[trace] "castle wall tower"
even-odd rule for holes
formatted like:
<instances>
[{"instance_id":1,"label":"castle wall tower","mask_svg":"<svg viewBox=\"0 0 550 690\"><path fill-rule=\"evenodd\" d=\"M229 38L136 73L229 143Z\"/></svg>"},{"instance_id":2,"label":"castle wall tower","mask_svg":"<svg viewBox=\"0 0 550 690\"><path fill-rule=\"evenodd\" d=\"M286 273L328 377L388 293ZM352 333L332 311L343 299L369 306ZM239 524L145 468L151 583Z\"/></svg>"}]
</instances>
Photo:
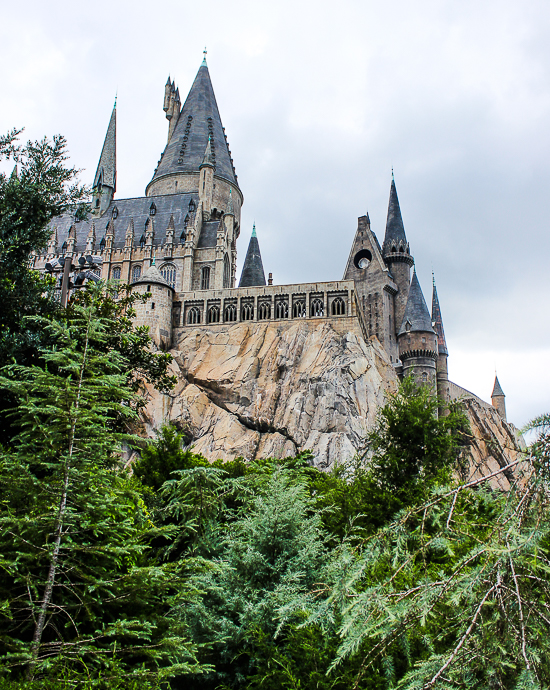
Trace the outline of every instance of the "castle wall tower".
<instances>
[{"instance_id":1,"label":"castle wall tower","mask_svg":"<svg viewBox=\"0 0 550 690\"><path fill-rule=\"evenodd\" d=\"M448 351L446 343L441 312L435 281L433 277L432 310L432 323L437 335L437 352L438 354L436 366L437 374L437 396L446 404L448 404L450 397L448 375Z\"/></svg>"},{"instance_id":2,"label":"castle wall tower","mask_svg":"<svg viewBox=\"0 0 550 690\"><path fill-rule=\"evenodd\" d=\"M495 374L495 381L493 390L491 396L491 400L493 407L495 407L504 421L508 420L507 419L506 414L505 399L505 395L502 389L497 376Z\"/></svg>"},{"instance_id":3,"label":"castle wall tower","mask_svg":"<svg viewBox=\"0 0 550 690\"><path fill-rule=\"evenodd\" d=\"M115 101L100 158L94 179L92 194L92 213L96 216L101 216L106 210L112 202L116 188L116 101Z\"/></svg>"},{"instance_id":4,"label":"castle wall tower","mask_svg":"<svg viewBox=\"0 0 550 690\"><path fill-rule=\"evenodd\" d=\"M410 269L414 264L414 260L410 253L410 248L405 233L395 182L392 170L392 175L385 237L382 249L383 257L390 270L398 289L395 299L395 320L397 327L402 323L406 307L410 282Z\"/></svg>"},{"instance_id":5,"label":"castle wall tower","mask_svg":"<svg viewBox=\"0 0 550 690\"><path fill-rule=\"evenodd\" d=\"M145 303L137 302L135 306L136 316L133 323L137 326L149 326L150 334L157 346L163 350L169 349L171 344L172 322L172 311L174 290L163 277L155 264L154 258L153 263L140 278L132 283L132 293L144 294L152 293Z\"/></svg>"},{"instance_id":6,"label":"castle wall tower","mask_svg":"<svg viewBox=\"0 0 550 690\"><path fill-rule=\"evenodd\" d=\"M398 349L396 337L396 332L400 324L396 322L394 301L398 288L383 258L379 242L371 228L369 215L358 218L358 225L344 274L343 280L354 280L356 289L358 304L369 336L376 336L390 355L392 361L397 363L398 355Z\"/></svg>"},{"instance_id":7,"label":"castle wall tower","mask_svg":"<svg viewBox=\"0 0 550 690\"><path fill-rule=\"evenodd\" d=\"M413 375L416 381L420 384L429 386L436 394L437 386L436 365L438 354L437 335L432 326L431 318L415 271L414 270L410 286L408 297L402 324L398 334L399 355L403 365L403 376Z\"/></svg>"}]
</instances>

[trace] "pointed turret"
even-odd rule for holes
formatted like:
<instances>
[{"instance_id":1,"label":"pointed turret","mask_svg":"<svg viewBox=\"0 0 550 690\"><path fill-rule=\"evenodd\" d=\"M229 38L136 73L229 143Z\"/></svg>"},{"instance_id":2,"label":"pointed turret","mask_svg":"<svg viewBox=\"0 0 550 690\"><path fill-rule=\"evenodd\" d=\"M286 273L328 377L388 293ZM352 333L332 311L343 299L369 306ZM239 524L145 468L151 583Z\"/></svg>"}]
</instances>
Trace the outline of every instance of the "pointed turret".
<instances>
[{"instance_id":1,"label":"pointed turret","mask_svg":"<svg viewBox=\"0 0 550 690\"><path fill-rule=\"evenodd\" d=\"M239 283L239 287L244 287L265 286L266 282L260 250L256 232L255 224L254 224L252 233Z\"/></svg>"},{"instance_id":2,"label":"pointed turret","mask_svg":"<svg viewBox=\"0 0 550 690\"><path fill-rule=\"evenodd\" d=\"M418 383L429 386L436 393L436 364L438 353L437 335L432 326L431 318L415 271L414 270L402 324L398 334L399 356L403 364L403 376L413 375Z\"/></svg>"},{"instance_id":3,"label":"pointed turret","mask_svg":"<svg viewBox=\"0 0 550 690\"><path fill-rule=\"evenodd\" d=\"M435 278L432 273L433 279L432 308L432 323L437 335L437 350L438 354L436 366L437 376L437 390L438 396L446 405L449 401L450 395L448 380L448 363L447 365L448 354L440 306L435 282ZM445 408L440 408L440 414L449 411Z\"/></svg>"},{"instance_id":4,"label":"pointed turret","mask_svg":"<svg viewBox=\"0 0 550 690\"><path fill-rule=\"evenodd\" d=\"M162 189L156 183L162 178L176 174L198 173L209 137L211 138L211 156L216 168L216 175L237 186L237 181L210 77L209 71L205 61L202 62L179 116L174 130L164 151L157 169L147 191L148 194L158 193L156 189ZM169 100L176 99L174 93Z\"/></svg>"},{"instance_id":5,"label":"pointed turret","mask_svg":"<svg viewBox=\"0 0 550 690\"><path fill-rule=\"evenodd\" d=\"M407 301L410 282L410 269L414 264L414 260L410 253L410 249L406 237L394 177L392 169L392 176L387 218L385 237L382 249L384 260L391 271L398 289L395 299L395 323L397 329L402 322Z\"/></svg>"},{"instance_id":6,"label":"pointed turret","mask_svg":"<svg viewBox=\"0 0 550 690\"><path fill-rule=\"evenodd\" d=\"M494 387L491 396L492 405L496 408L502 418L506 421L505 395L499 382L497 375L495 373L495 378Z\"/></svg>"},{"instance_id":7,"label":"pointed turret","mask_svg":"<svg viewBox=\"0 0 550 690\"><path fill-rule=\"evenodd\" d=\"M441 312L435 281L435 277L433 277L432 309L432 322L438 338L438 355L448 356L448 351L446 343Z\"/></svg>"},{"instance_id":8,"label":"pointed turret","mask_svg":"<svg viewBox=\"0 0 550 690\"><path fill-rule=\"evenodd\" d=\"M214 157L213 159L212 143L211 136L209 136L204 155L200 168L204 166L210 166L215 169Z\"/></svg>"},{"instance_id":9,"label":"pointed turret","mask_svg":"<svg viewBox=\"0 0 550 690\"><path fill-rule=\"evenodd\" d=\"M114 105L94 180L93 187L93 193L92 212L96 215L102 215L110 204L116 190L116 100Z\"/></svg>"}]
</instances>

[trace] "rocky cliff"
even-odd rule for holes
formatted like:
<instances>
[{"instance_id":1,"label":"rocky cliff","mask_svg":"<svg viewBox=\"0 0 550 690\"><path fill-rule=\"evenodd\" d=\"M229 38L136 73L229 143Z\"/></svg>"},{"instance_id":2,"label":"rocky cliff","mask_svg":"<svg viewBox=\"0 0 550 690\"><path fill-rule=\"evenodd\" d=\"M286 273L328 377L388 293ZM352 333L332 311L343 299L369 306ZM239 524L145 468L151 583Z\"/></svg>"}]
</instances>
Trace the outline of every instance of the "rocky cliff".
<instances>
[{"instance_id":1,"label":"rocky cliff","mask_svg":"<svg viewBox=\"0 0 550 690\"><path fill-rule=\"evenodd\" d=\"M173 371L179 381L170 396L153 392L144 418L147 435L152 435L165 420L177 421L189 431L195 451L211 459L282 457L293 455L300 449L312 450L317 468L324 469L363 450L365 433L374 423L379 406L383 404L385 391L397 390L398 381L388 356L375 338L366 342L356 321L349 319L346 329L337 332L329 320L309 320L282 324L270 322L178 330L175 337ZM473 396L465 402L474 438L469 476L489 473L515 456L519 449L512 428L504 424L495 410Z\"/></svg>"}]
</instances>

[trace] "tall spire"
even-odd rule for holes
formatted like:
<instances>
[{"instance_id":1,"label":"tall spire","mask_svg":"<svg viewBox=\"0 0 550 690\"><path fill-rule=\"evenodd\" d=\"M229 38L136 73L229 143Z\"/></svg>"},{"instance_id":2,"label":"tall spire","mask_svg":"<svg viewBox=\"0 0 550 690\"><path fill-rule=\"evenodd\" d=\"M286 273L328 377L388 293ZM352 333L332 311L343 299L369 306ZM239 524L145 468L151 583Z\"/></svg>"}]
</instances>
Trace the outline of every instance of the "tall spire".
<instances>
[{"instance_id":1,"label":"tall spire","mask_svg":"<svg viewBox=\"0 0 550 690\"><path fill-rule=\"evenodd\" d=\"M495 381L493 391L491 395L491 399L492 405L496 408L500 415L505 421L507 420L506 411L505 399L505 395L502 389L495 371Z\"/></svg>"},{"instance_id":2,"label":"tall spire","mask_svg":"<svg viewBox=\"0 0 550 690\"><path fill-rule=\"evenodd\" d=\"M215 167L215 162L213 156L212 145L212 141L211 136L209 136L201 166L208 165Z\"/></svg>"},{"instance_id":3,"label":"tall spire","mask_svg":"<svg viewBox=\"0 0 550 690\"><path fill-rule=\"evenodd\" d=\"M438 355L448 355L448 351L444 331L440 306L435 281L435 277L433 277L432 309L432 322L438 338Z\"/></svg>"},{"instance_id":4,"label":"tall spire","mask_svg":"<svg viewBox=\"0 0 550 690\"><path fill-rule=\"evenodd\" d=\"M495 372L495 378L494 387L491 396L492 398L497 397L505 397L505 395L500 384L497 376Z\"/></svg>"},{"instance_id":5,"label":"tall spire","mask_svg":"<svg viewBox=\"0 0 550 690\"><path fill-rule=\"evenodd\" d=\"M239 283L239 287L243 287L266 286L265 275L258 241L254 224L252 233Z\"/></svg>"},{"instance_id":6,"label":"tall spire","mask_svg":"<svg viewBox=\"0 0 550 690\"><path fill-rule=\"evenodd\" d=\"M391 184L385 237L383 245L383 252L384 256L392 252L399 252L400 250L408 253L408 247L396 187L392 167L392 179Z\"/></svg>"},{"instance_id":7,"label":"tall spire","mask_svg":"<svg viewBox=\"0 0 550 690\"><path fill-rule=\"evenodd\" d=\"M410 286L407 302L402 324L398 334L401 335L407 332L420 332L435 333L429 313L416 272L414 271Z\"/></svg>"},{"instance_id":8,"label":"tall spire","mask_svg":"<svg viewBox=\"0 0 550 690\"><path fill-rule=\"evenodd\" d=\"M93 212L100 216L107 209L113 197L116 190L116 98L112 112L93 184Z\"/></svg>"},{"instance_id":9,"label":"tall spire","mask_svg":"<svg viewBox=\"0 0 550 690\"><path fill-rule=\"evenodd\" d=\"M211 140L211 155L216 167L216 175L236 185L237 181L235 172L206 62L202 62L179 116L152 180L179 173L189 173L198 172L203 160L209 136Z\"/></svg>"}]
</instances>

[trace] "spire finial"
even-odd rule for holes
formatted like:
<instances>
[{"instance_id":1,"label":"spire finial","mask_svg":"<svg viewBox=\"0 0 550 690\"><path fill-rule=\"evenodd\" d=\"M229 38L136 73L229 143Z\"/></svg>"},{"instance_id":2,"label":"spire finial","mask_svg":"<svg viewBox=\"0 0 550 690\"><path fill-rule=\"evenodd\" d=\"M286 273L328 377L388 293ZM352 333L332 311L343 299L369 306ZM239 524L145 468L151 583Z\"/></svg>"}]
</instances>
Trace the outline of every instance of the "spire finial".
<instances>
[{"instance_id":1,"label":"spire finial","mask_svg":"<svg viewBox=\"0 0 550 690\"><path fill-rule=\"evenodd\" d=\"M253 224L252 237L257 237L256 231L255 222Z\"/></svg>"},{"instance_id":2,"label":"spire finial","mask_svg":"<svg viewBox=\"0 0 550 690\"><path fill-rule=\"evenodd\" d=\"M432 278L433 286L435 286L435 277L433 269L432 270Z\"/></svg>"},{"instance_id":3,"label":"spire finial","mask_svg":"<svg viewBox=\"0 0 550 690\"><path fill-rule=\"evenodd\" d=\"M114 109L116 109L117 102L118 90L118 88L115 93Z\"/></svg>"},{"instance_id":4,"label":"spire finial","mask_svg":"<svg viewBox=\"0 0 550 690\"><path fill-rule=\"evenodd\" d=\"M206 58L207 52L206 46L203 52L203 60L202 64L203 66L207 66Z\"/></svg>"},{"instance_id":5,"label":"spire finial","mask_svg":"<svg viewBox=\"0 0 550 690\"><path fill-rule=\"evenodd\" d=\"M155 266L155 257L153 254L152 261L151 265L154 266Z\"/></svg>"},{"instance_id":6,"label":"spire finial","mask_svg":"<svg viewBox=\"0 0 550 690\"><path fill-rule=\"evenodd\" d=\"M394 172L393 165L391 171L392 178L392 182L396 181L394 179Z\"/></svg>"}]
</instances>

